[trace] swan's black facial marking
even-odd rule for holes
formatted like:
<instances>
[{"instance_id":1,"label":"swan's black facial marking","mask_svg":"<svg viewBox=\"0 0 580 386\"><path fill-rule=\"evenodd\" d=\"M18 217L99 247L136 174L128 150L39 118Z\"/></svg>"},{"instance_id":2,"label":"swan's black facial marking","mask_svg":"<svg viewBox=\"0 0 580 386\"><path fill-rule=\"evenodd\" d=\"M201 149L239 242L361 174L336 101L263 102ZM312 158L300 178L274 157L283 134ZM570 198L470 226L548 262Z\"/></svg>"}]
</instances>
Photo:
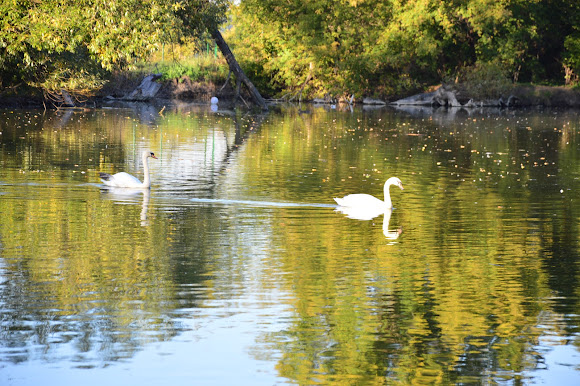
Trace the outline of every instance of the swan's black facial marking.
<instances>
[{"instance_id":1,"label":"swan's black facial marking","mask_svg":"<svg viewBox=\"0 0 580 386\"><path fill-rule=\"evenodd\" d=\"M150 152L150 157L155 158L153 159L157 159L157 158L153 152Z\"/></svg>"}]
</instances>

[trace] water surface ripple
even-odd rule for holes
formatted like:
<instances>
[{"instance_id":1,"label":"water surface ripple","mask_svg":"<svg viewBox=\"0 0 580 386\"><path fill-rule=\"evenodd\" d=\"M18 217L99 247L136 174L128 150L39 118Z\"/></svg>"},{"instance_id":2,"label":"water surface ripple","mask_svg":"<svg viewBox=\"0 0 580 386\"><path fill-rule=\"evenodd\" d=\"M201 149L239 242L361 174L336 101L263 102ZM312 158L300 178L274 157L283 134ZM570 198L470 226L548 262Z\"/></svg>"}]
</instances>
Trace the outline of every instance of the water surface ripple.
<instances>
[{"instance_id":1,"label":"water surface ripple","mask_svg":"<svg viewBox=\"0 0 580 386\"><path fill-rule=\"evenodd\" d=\"M160 108L145 105L85 111L0 110L0 383L4 385L201 384L206 385L345 384L580 384L580 285L579 245L580 121L577 112L439 109L394 110L389 108L344 111L313 107L307 111L288 106L260 116L238 111L211 111L209 107L177 104ZM384 181L391 176L400 177L406 189L390 191L395 210L366 216L336 208L333 198L363 192L382 199ZM127 172L143 179L139 153L148 148L159 157L150 161L152 190L109 189L100 184L98 172Z\"/></svg>"}]
</instances>

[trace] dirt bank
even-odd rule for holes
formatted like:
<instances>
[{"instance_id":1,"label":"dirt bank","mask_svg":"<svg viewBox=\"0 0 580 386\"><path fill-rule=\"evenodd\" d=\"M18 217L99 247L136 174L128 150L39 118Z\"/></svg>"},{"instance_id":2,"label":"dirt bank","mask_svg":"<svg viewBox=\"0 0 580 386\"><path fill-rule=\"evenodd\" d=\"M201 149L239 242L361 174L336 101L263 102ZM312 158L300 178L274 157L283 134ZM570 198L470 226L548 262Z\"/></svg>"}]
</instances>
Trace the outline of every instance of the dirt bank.
<instances>
[{"instance_id":1,"label":"dirt bank","mask_svg":"<svg viewBox=\"0 0 580 386\"><path fill-rule=\"evenodd\" d=\"M574 89L567 87L533 86L535 85L521 85L514 88L512 94L519 99L519 105L524 106L539 106L550 107L573 108L580 108L580 89Z\"/></svg>"},{"instance_id":2,"label":"dirt bank","mask_svg":"<svg viewBox=\"0 0 580 386\"><path fill-rule=\"evenodd\" d=\"M208 102L214 95L225 99L234 97L234 91L229 82L224 88L222 84L218 85L211 81L193 81L188 77L181 77L183 78L160 81L161 87L155 96L160 99L174 99L187 101ZM131 93L139 84L143 78L143 74L139 76L131 78L124 76L118 76L112 81L107 84L96 96L96 98L113 97L120 98Z\"/></svg>"}]
</instances>

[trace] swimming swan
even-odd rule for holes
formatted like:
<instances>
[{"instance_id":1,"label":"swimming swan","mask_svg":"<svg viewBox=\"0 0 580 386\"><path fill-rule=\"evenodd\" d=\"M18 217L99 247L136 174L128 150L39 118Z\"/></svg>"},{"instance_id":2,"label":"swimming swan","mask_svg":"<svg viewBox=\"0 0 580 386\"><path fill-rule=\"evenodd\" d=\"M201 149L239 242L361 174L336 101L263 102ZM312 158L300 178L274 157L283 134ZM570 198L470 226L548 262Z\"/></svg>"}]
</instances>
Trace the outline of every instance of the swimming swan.
<instances>
[{"instance_id":1,"label":"swimming swan","mask_svg":"<svg viewBox=\"0 0 580 386\"><path fill-rule=\"evenodd\" d=\"M391 177L385 182L384 189L384 201L382 201L373 196L366 194L354 194L348 195L342 198L334 198L338 205L342 207L357 208L355 209L371 212L383 212L392 209L392 204L389 189L391 185L396 185L402 190L404 189L401 180L396 177Z\"/></svg>"},{"instance_id":2,"label":"swimming swan","mask_svg":"<svg viewBox=\"0 0 580 386\"><path fill-rule=\"evenodd\" d=\"M101 180L105 185L113 187L126 188L135 188L150 189L151 183L149 174L148 159L149 157L157 159L153 152L152 152L146 150L142 152L142 158L144 173L144 181L142 182L135 177L127 173L123 172L117 173L113 175L105 173L99 173Z\"/></svg>"}]
</instances>

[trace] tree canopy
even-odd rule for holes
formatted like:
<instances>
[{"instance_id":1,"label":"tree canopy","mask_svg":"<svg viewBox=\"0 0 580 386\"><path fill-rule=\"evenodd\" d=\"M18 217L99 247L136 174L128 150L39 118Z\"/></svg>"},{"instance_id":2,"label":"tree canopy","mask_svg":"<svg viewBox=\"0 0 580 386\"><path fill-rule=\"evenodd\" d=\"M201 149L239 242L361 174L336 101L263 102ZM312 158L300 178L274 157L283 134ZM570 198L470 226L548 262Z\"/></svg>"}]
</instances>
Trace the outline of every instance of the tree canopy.
<instances>
[{"instance_id":1,"label":"tree canopy","mask_svg":"<svg viewBox=\"0 0 580 386\"><path fill-rule=\"evenodd\" d=\"M103 72L125 68L135 61L146 57L164 42L178 42L183 38L200 36L210 28L215 28L223 21L227 7L226 0L50 0L43 1L26 0L3 0L0 6L0 85L5 87L21 82L50 91L64 89L80 92L94 90L103 84Z\"/></svg>"},{"instance_id":2,"label":"tree canopy","mask_svg":"<svg viewBox=\"0 0 580 386\"><path fill-rule=\"evenodd\" d=\"M232 33L236 53L255 74L262 77L262 87L270 87L272 93L300 89L307 78L312 79L306 87L312 95L351 93L392 95L455 77L467 68L475 68L485 72L491 67L500 71L493 71L513 81L562 82L566 68L574 74L580 73L580 3L567 0L372 0L308 0L243 0L233 10L236 29Z\"/></svg>"},{"instance_id":3,"label":"tree canopy","mask_svg":"<svg viewBox=\"0 0 580 386\"><path fill-rule=\"evenodd\" d=\"M227 39L244 70L260 89L271 95L294 94L304 91L309 96L373 95L390 96L408 93L444 81L468 76L472 78L499 77L512 82L578 83L580 68L580 2L567 0L241 0L234 2L227 0L1 0L0 5L0 88L24 84L50 91L66 90L79 92L95 90L103 84L106 72L128 68L138 60L144 60L164 43L176 43L203 36L228 20Z\"/></svg>"}]
</instances>

